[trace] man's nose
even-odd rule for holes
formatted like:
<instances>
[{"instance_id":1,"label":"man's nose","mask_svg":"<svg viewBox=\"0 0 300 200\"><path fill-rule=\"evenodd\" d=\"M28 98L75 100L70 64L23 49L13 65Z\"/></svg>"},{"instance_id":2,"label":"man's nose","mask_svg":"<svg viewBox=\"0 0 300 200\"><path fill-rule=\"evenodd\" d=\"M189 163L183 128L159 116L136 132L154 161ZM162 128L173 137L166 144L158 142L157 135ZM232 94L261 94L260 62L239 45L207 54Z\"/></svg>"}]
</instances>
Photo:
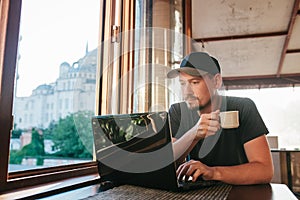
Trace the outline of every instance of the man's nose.
<instances>
[{"instance_id":1,"label":"man's nose","mask_svg":"<svg viewBox=\"0 0 300 200\"><path fill-rule=\"evenodd\" d=\"M189 83L185 84L185 85L183 89L183 93L186 94L193 94L193 91L191 86L190 83Z\"/></svg>"}]
</instances>

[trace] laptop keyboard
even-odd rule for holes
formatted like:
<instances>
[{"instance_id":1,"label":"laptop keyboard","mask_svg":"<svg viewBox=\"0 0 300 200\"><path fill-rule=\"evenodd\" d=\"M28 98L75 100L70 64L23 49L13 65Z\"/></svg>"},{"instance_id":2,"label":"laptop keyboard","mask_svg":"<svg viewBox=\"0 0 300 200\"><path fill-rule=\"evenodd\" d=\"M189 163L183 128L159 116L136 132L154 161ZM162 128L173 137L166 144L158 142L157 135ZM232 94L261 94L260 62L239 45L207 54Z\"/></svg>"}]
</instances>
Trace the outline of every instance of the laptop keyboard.
<instances>
[{"instance_id":1,"label":"laptop keyboard","mask_svg":"<svg viewBox=\"0 0 300 200\"><path fill-rule=\"evenodd\" d=\"M200 177L201 178L199 178L194 182L191 180L179 180L178 183L179 187L183 188L184 189L193 189L198 188L211 186L221 183L220 181L212 180L205 180Z\"/></svg>"}]
</instances>

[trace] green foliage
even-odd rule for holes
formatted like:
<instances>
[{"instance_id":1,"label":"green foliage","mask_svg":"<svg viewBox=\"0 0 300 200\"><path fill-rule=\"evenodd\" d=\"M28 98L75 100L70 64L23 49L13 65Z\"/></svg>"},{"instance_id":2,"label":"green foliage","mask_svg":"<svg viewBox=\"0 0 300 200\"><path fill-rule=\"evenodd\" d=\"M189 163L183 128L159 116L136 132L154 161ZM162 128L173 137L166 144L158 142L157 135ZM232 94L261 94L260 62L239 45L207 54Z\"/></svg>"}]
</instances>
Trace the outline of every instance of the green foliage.
<instances>
[{"instance_id":1,"label":"green foliage","mask_svg":"<svg viewBox=\"0 0 300 200\"><path fill-rule=\"evenodd\" d=\"M62 157L81 158L92 158L93 139L91 125L91 121L90 117L92 112L82 112L84 111L72 114L63 119L60 119L53 129L52 134L52 140L54 143L54 150L58 151L53 155Z\"/></svg>"},{"instance_id":2,"label":"green foliage","mask_svg":"<svg viewBox=\"0 0 300 200\"><path fill-rule=\"evenodd\" d=\"M91 120L92 112L87 112L83 111L67 116L66 118L60 119L57 123L51 122L48 128L44 130L39 132L35 129L32 129L32 139L30 144L26 145L19 151L15 150L10 150L10 164L21 164L24 157L33 157L37 159L37 165L43 165L43 161L46 156L44 148L44 138L51 139L54 144L53 149L58 151L50 156L69 158L87 158L92 159L93 149L93 137L91 124Z\"/></svg>"},{"instance_id":3,"label":"green foliage","mask_svg":"<svg viewBox=\"0 0 300 200\"><path fill-rule=\"evenodd\" d=\"M20 138L21 134L22 134L22 130L21 129L17 129L17 125L18 124L14 123L14 128L11 133L11 138Z\"/></svg>"},{"instance_id":4,"label":"green foliage","mask_svg":"<svg viewBox=\"0 0 300 200\"><path fill-rule=\"evenodd\" d=\"M20 138L21 134L22 134L22 130L20 129L18 129L14 130L16 129L12 130L11 138Z\"/></svg>"},{"instance_id":5,"label":"green foliage","mask_svg":"<svg viewBox=\"0 0 300 200\"><path fill-rule=\"evenodd\" d=\"M47 129L43 130L44 139L48 139L52 140L52 134L54 127L55 129L56 123L53 121L51 121Z\"/></svg>"},{"instance_id":6,"label":"green foliage","mask_svg":"<svg viewBox=\"0 0 300 200\"><path fill-rule=\"evenodd\" d=\"M19 151L11 151L10 154L10 164L21 164L23 158L26 157L33 157L37 158L37 165L43 165L43 156L45 155L44 146L44 141L43 134L35 129L32 129L32 135L31 142L27 145L26 145Z\"/></svg>"},{"instance_id":7,"label":"green foliage","mask_svg":"<svg viewBox=\"0 0 300 200\"><path fill-rule=\"evenodd\" d=\"M22 160L24 156L22 152L23 151L17 150L11 150L10 153L10 161L9 159L10 164L21 164L22 162Z\"/></svg>"}]
</instances>

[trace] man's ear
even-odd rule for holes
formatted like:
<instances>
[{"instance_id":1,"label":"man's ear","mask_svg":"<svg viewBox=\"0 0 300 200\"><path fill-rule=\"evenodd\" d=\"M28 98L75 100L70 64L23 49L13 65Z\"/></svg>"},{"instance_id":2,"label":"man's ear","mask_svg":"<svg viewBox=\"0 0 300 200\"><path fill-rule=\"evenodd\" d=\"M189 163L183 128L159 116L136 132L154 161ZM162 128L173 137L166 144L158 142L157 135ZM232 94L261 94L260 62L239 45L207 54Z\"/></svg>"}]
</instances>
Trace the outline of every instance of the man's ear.
<instances>
[{"instance_id":1,"label":"man's ear","mask_svg":"<svg viewBox=\"0 0 300 200\"><path fill-rule=\"evenodd\" d=\"M214 78L214 85L216 89L220 89L222 86L222 82L223 84L221 73L220 75L219 73L215 75Z\"/></svg>"}]
</instances>

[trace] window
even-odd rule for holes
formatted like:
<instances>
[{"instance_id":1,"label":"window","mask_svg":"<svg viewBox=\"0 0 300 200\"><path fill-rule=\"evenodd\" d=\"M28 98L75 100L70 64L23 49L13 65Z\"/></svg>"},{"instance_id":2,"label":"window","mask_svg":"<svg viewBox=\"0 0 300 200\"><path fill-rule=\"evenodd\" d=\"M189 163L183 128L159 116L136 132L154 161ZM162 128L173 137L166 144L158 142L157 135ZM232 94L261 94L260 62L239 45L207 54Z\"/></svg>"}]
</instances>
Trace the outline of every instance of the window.
<instances>
[{"instance_id":1,"label":"window","mask_svg":"<svg viewBox=\"0 0 300 200\"><path fill-rule=\"evenodd\" d=\"M17 118L22 118L24 107L18 102L23 101L31 105L29 123L20 124L14 121L14 131L21 131L20 138L14 138L15 140L19 139L21 144L20 148L11 150L10 155L9 172L25 169L31 169L43 167L56 166L62 164L75 163L79 163L92 160L92 145L85 146L80 143L80 137L88 137L92 138L90 133L77 133L72 119L76 116L81 116L80 121L84 121L87 126L89 125L89 118L85 118L81 113L85 112L90 113L94 113L94 105L86 102L90 99L95 100L95 90L91 90L87 91L83 84L80 88L80 94L75 90L70 90L70 82L69 73L75 73L79 75L76 81L80 83L84 82L86 72L95 73L96 69L96 62L86 61L96 55L97 50L98 38L99 10L100 6L98 0L87 1L79 0L72 1L66 0L60 1L59 7L52 1L46 1L42 2L35 0L28 0L22 2L17 62L13 110L13 115ZM51 121L49 121L49 112L45 103L50 101L53 102L54 109L54 113L62 113L54 115ZM44 150L46 141L51 141L56 152ZM27 134L29 142L25 143L21 139L23 134ZM39 140L35 141L34 138L35 130L40 134ZM77 106L80 99L80 105L89 105L82 108ZM37 149L36 146L41 146L41 150ZM76 63L76 68L74 68L72 63ZM33 162L25 162L30 159ZM87 60L83 63L81 59ZM80 15L77 13L85 13ZM89 68L85 67L89 64Z\"/></svg>"},{"instance_id":2,"label":"window","mask_svg":"<svg viewBox=\"0 0 300 200\"><path fill-rule=\"evenodd\" d=\"M135 1L134 12L129 8L127 21L121 21L121 15L114 15L111 26L117 30L119 26L123 27L122 33L113 36L105 35L106 39L102 46L102 55L105 59L102 64L101 74L103 78L101 94L102 98L108 100L102 103L99 109L101 114L143 112L148 111L167 110L171 102L179 100L178 94L169 87L169 84L165 78L168 70L172 67L176 67L179 60L183 57L184 41L183 31L182 8L183 3L180 0L173 3L162 1L144 1L140 0ZM114 10L118 10L121 4L115 4ZM135 22L135 26L131 25L131 20ZM166 10L170 10L170 12L163 12Z\"/></svg>"},{"instance_id":3,"label":"window","mask_svg":"<svg viewBox=\"0 0 300 200\"><path fill-rule=\"evenodd\" d=\"M53 131L58 130L60 122L71 129L74 124L73 119L81 119L82 123L90 123L85 113L90 113L95 110L92 106L81 109L71 101L76 101L74 93L84 98L90 98L89 102L95 101L95 90L85 91L74 91L62 91L57 87L66 82L68 73L80 74L85 72L82 66L86 66L78 60L87 57L95 48L97 51L100 10L102 1L95 0L89 1L78 0L72 1L68 0L59 2L51 1L41 1L31 0L27 1L15 0L11 1L1 0L0 4L1 28L0 45L1 87L1 95L6 95L0 101L1 113L6 113L1 120L1 149L2 155L0 159L0 191L61 179L74 176L96 173L96 165L92 161L92 140L87 144L72 143L81 147L81 156L75 153L65 154L61 153L66 143L62 143L67 137ZM71 132L75 138L83 137L82 133ZM76 68L72 68L73 62L79 63ZM96 61L90 67L96 69ZM51 112L47 107L51 103ZM34 178L38 174L46 175ZM58 175L48 176L54 172ZM52 138L56 133L57 139ZM22 181L17 179L22 176ZM87 12L83 15L78 13ZM89 73L94 71L88 69ZM67 62L72 63L67 66Z\"/></svg>"},{"instance_id":4,"label":"window","mask_svg":"<svg viewBox=\"0 0 300 200\"><path fill-rule=\"evenodd\" d=\"M85 164L74 164L58 166L53 160L48 160L47 155L54 155L64 157L58 154L63 149L52 147L64 139L54 141L51 135L59 123L67 123L75 119L75 125L77 117L88 117L95 113L101 114L110 113L123 113L156 110L166 110L169 105L172 92L165 87L165 82L160 82L159 76L166 72L167 68L176 65L174 61L182 57L182 38L176 38L176 33L171 31L164 31L164 28L182 30L181 8L183 4L179 1L174 5L160 1L131 1L125 2L117 1L88 1L94 5L88 8L85 0L60 1L59 5L52 1L42 2L35 0L23 1L21 7L21 2L17 0L12 1L2 0L0 8L5 10L11 21L7 24L15 28L5 37L1 37L1 49L5 49L5 53L1 54L5 70L10 66L16 66L14 71L1 71L1 76L6 87L0 90L14 96L7 95L6 101L0 100L1 112L6 113L3 118L11 120L12 113L18 119L27 118L27 120L14 120L14 131L22 131L21 135L29 146L33 142L32 138L44 145L42 157L36 158L32 154L22 158L20 168L12 169L9 163L13 161L20 145L10 142L11 149L1 144L1 152L5 152L1 159L1 191L80 175L97 171L96 166L91 157ZM96 33L93 38L102 41L101 45L96 48L98 43L89 42L87 38L83 40L70 41L70 37L80 33ZM9 133L12 128L3 119L1 129L5 136L4 140L10 141ZM113 26L122 27L122 35L111 35L110 31ZM73 82L72 92L62 88L67 81ZM27 78L36 82L30 87L21 80ZM25 50L29 39L35 39L35 43L30 43L30 51ZM27 77L25 68L29 71L34 71L36 75ZM100 28L105 31L98 33L88 28ZM69 99L68 110L64 110L65 99ZM3 40L8 40L10 49L3 46ZM83 51L79 53L73 53L78 45ZM27 168L23 168L22 163L28 164L35 163ZM7 102L11 102L12 108L3 106ZM51 57L58 52L58 61ZM51 103L51 113L47 107L47 102ZM158 67L164 65L158 72L153 67ZM85 9L90 11L85 15L81 14ZM80 10L76 10L76 5L81 3ZM162 18L168 19L166 24L162 23ZM97 103L95 108L89 108L90 105L95 105L95 99ZM161 18L155 18L161 13L165 13ZM64 22L63 26L59 27L58 21ZM68 21L70 11L72 15L72 20ZM44 30L39 30L43 25L47 25ZM170 13L159 8L170 9ZM42 175L37 179L31 175ZM50 27L56 19L55 27ZM38 26L33 25L42 19ZM15 14L20 14L20 27L18 16ZM95 81L87 77L96 77ZM117 53L122 47L122 54ZM92 136L89 141L83 141L88 143L92 141ZM158 27L154 29L148 28L153 26ZM33 69L27 67L39 66ZM16 73L17 80L13 80ZM29 6L31 2L35 6ZM34 11L28 11L33 7ZM51 17L50 21L45 17ZM127 36L125 32L131 32ZM159 36L163 35L162 41ZM12 11L8 13L9 7ZM94 17L89 15L95 13ZM68 53L72 54L70 59ZM102 8L106 12L101 12ZM27 24L29 20L32 24ZM1 23L1 27L6 25ZM89 148L89 144L84 144ZM72 169L72 174L68 171ZM22 181L17 180L22 177Z\"/></svg>"},{"instance_id":5,"label":"window","mask_svg":"<svg viewBox=\"0 0 300 200\"><path fill-rule=\"evenodd\" d=\"M300 87L285 87L283 88L267 88L259 89L237 90L226 91L227 96L228 95L246 97L253 99L270 132L269 135L272 136L278 136L278 144L279 148L283 148L290 149L299 148L300 137L298 133L300 129L299 121L297 116L300 116Z\"/></svg>"}]
</instances>

